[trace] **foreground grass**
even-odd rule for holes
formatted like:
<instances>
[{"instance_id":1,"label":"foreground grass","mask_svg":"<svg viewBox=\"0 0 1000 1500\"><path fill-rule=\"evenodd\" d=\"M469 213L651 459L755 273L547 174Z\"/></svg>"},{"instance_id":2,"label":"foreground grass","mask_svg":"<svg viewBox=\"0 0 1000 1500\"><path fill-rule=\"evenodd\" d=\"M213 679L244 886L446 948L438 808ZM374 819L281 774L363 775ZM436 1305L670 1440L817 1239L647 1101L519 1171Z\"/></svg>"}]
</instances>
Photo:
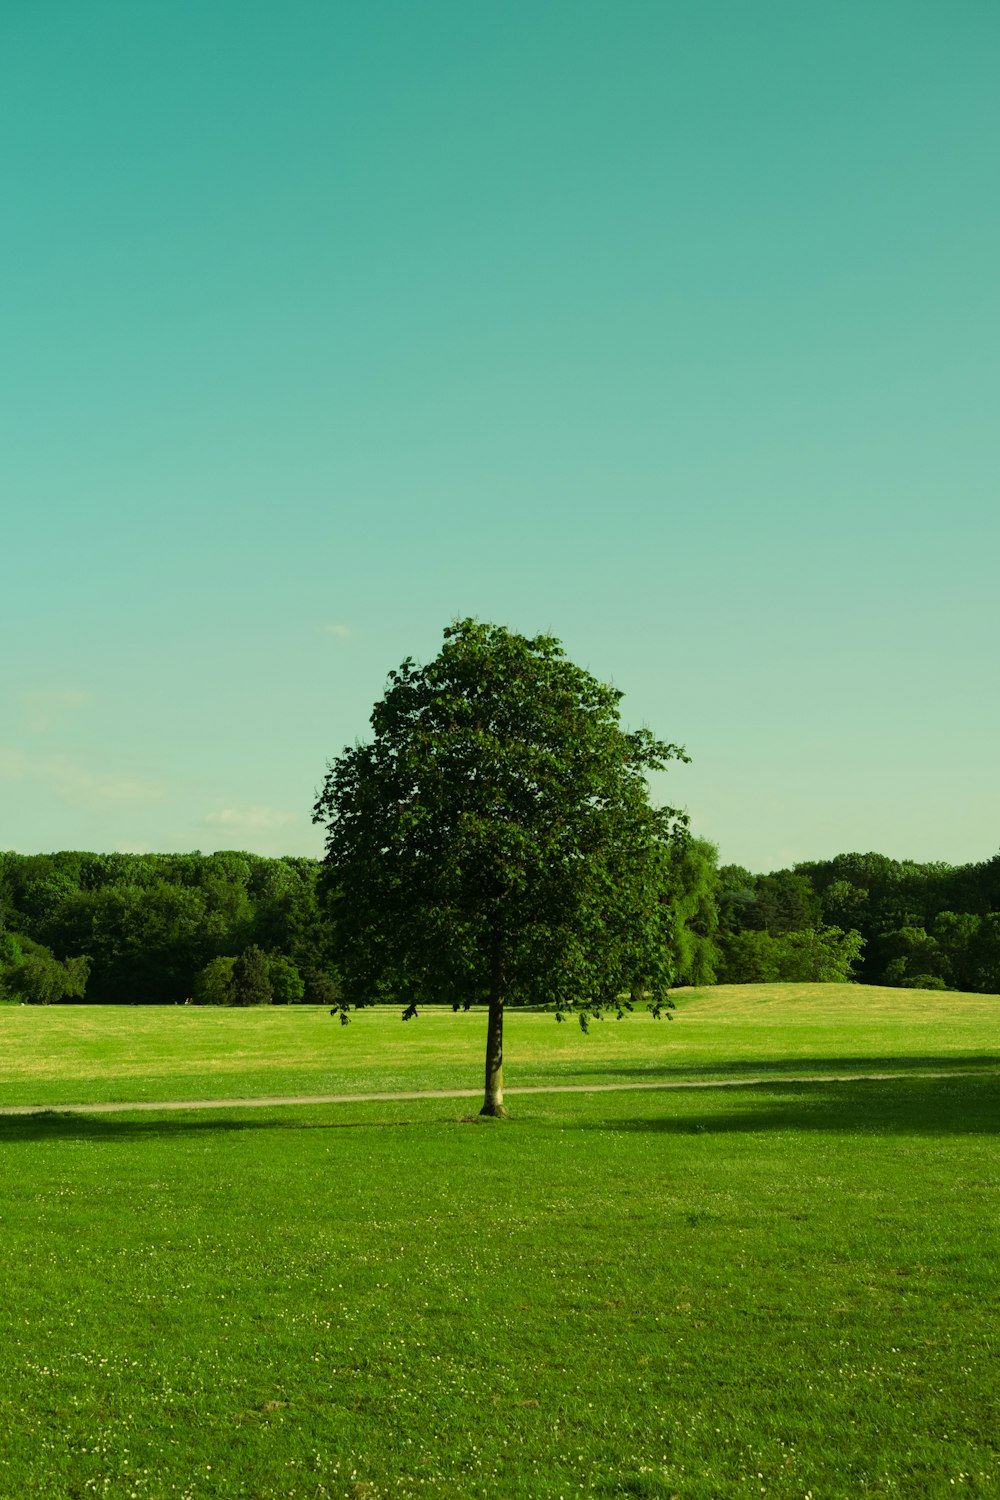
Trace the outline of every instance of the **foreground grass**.
<instances>
[{"instance_id":1,"label":"foreground grass","mask_svg":"<svg viewBox=\"0 0 1000 1500\"><path fill-rule=\"evenodd\" d=\"M0 1105L255 1097L270 1095L476 1087L481 1083L485 1032L483 1012L458 1013L433 1007L404 1026L395 1007L360 1012L343 1028L323 1009L300 1007L238 1011L214 1008L57 1006L48 1008L0 1007ZM551 1015L511 1011L506 1023L507 1086L714 1077L741 1074L878 1070L886 1065L938 1067L1000 1062L1000 997L962 994L929 995L910 991L848 985L753 985L678 992L675 1020L655 1022L645 1013L594 1024L586 1037L573 1022L557 1026Z\"/></svg>"},{"instance_id":2,"label":"foreground grass","mask_svg":"<svg viewBox=\"0 0 1000 1500\"><path fill-rule=\"evenodd\" d=\"M153 1497L450 1497L454 1500L555 1500L558 1496L797 1497L995 1495L1000 1487L996 1265L999 1186L995 1079L898 1077L883 1082L784 1084L711 1092L532 1097L508 1125L462 1123L445 1101L161 1116L33 1116L0 1120L4 1338L0 1360L0 1497Z\"/></svg>"}]
</instances>

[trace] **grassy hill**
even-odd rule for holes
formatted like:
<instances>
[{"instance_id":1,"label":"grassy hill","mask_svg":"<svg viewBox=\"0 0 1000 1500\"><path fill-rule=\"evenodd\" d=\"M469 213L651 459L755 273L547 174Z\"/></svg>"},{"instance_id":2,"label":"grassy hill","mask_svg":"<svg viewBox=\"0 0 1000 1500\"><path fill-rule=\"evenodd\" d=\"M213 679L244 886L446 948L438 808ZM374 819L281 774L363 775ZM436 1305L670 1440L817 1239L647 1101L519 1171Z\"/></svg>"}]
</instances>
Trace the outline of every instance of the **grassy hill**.
<instances>
[{"instance_id":1,"label":"grassy hill","mask_svg":"<svg viewBox=\"0 0 1000 1500\"><path fill-rule=\"evenodd\" d=\"M253 1010L183 1007L0 1007L0 1104L69 1103L474 1087L481 1083L486 1018L480 1010L463 1014L433 1007L404 1025L395 1007L359 1012L346 1028L318 1007L269 1007ZM558 1025L550 1014L510 1011L504 1028L507 1086L690 1078L763 1073L861 1071L889 1066L954 1067L1000 1059L1000 996L937 994L867 986L819 984L728 986L677 992L674 1020L656 1022L643 1012L594 1024L586 1037L574 1023Z\"/></svg>"},{"instance_id":2,"label":"grassy hill","mask_svg":"<svg viewBox=\"0 0 1000 1500\"><path fill-rule=\"evenodd\" d=\"M1000 1490L997 1254L1000 1184L997 1000L825 987L719 990L681 996L675 1023L606 1022L587 1037L542 1015L511 1018L510 1082L767 1076L762 1085L514 1097L514 1121L465 1123L461 1100L115 1114L0 1116L5 1335L0 1344L1 1500L335 1497L339 1500L547 1500L571 1496L857 1500L857 1496L995 1495ZM445 1086L478 1083L484 1018L431 1013L403 1028L394 1013L364 1014L348 1029L315 1012L57 1011L0 1011L8 1092L170 1096L181 1088L275 1091L277 1080L339 1080L360 1091L397 1077ZM889 1077L844 1083L832 1074L870 1068Z\"/></svg>"}]
</instances>

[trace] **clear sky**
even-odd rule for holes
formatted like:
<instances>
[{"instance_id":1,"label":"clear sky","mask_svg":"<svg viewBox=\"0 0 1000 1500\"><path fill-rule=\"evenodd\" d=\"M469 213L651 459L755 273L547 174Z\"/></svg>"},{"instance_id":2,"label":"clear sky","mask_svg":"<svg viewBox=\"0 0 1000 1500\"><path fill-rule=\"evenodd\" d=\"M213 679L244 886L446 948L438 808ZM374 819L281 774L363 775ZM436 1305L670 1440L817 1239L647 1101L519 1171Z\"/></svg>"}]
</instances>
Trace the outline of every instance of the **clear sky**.
<instances>
[{"instance_id":1,"label":"clear sky","mask_svg":"<svg viewBox=\"0 0 1000 1500\"><path fill-rule=\"evenodd\" d=\"M4 7L0 23L0 507L0 848L321 852L310 811L328 759L368 731L370 707L401 658L434 656L450 618L467 615L561 637L572 659L625 690L624 719L686 744L694 759L657 785L731 861L760 870L853 849L956 862L990 857L1000 844L1000 608L1000 13L994 0L599 0L214 0L206 5L53 0Z\"/></svg>"}]
</instances>

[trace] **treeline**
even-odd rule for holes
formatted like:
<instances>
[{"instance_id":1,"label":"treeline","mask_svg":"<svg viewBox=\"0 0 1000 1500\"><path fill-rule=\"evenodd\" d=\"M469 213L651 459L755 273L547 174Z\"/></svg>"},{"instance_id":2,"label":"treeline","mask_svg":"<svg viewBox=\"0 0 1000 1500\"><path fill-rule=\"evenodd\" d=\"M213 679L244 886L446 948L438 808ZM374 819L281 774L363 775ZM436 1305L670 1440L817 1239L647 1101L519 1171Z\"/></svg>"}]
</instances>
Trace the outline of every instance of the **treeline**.
<instances>
[{"instance_id":1,"label":"treeline","mask_svg":"<svg viewBox=\"0 0 1000 1500\"><path fill-rule=\"evenodd\" d=\"M237 852L175 855L62 852L49 855L0 854L0 986L7 998L39 1003L78 998L93 1003L196 1003L332 1002L336 994L330 927L317 892L322 865L307 858L270 859Z\"/></svg>"},{"instance_id":2,"label":"treeline","mask_svg":"<svg viewBox=\"0 0 1000 1500\"><path fill-rule=\"evenodd\" d=\"M1000 993L1000 854L980 863L958 866L900 861L875 853L843 855L761 875L731 864L717 868L715 847L706 841L692 838L674 856L671 887L664 895L674 911L675 982L679 984L857 981L874 985Z\"/></svg>"},{"instance_id":3,"label":"treeline","mask_svg":"<svg viewBox=\"0 0 1000 1500\"><path fill-rule=\"evenodd\" d=\"M899 861L874 853L843 855L763 875L730 865L718 871L715 895L718 916L716 981L745 982L806 978L795 971L797 956L808 950L825 948L832 958L849 959L849 976L867 984L1000 993L1000 854L985 862L960 866ZM829 972L815 978L842 977Z\"/></svg>"},{"instance_id":4,"label":"treeline","mask_svg":"<svg viewBox=\"0 0 1000 1500\"><path fill-rule=\"evenodd\" d=\"M322 864L307 858L270 859L243 853L141 855L66 852L47 855L0 854L0 996L28 1002L253 1004L333 1003L337 996L333 933L322 895ZM664 899L673 915L676 984L857 980L873 984L1000 993L1000 854L983 863L961 866L897 861L879 854L850 854L761 875L731 864L718 868L714 845L692 838L676 850Z\"/></svg>"}]
</instances>

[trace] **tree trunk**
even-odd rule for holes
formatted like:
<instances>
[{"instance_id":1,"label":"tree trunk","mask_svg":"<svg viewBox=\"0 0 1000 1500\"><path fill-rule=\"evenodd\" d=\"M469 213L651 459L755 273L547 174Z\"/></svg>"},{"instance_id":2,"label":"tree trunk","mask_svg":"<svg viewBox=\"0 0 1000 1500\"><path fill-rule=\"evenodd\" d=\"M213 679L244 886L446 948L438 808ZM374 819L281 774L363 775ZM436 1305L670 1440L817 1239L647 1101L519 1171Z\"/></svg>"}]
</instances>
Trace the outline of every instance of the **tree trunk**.
<instances>
[{"instance_id":1,"label":"tree trunk","mask_svg":"<svg viewBox=\"0 0 1000 1500\"><path fill-rule=\"evenodd\" d=\"M492 940L490 993L485 1068L485 1095L481 1115L504 1118L507 1114L503 1101L503 1029L504 995L502 942L499 932L495 931Z\"/></svg>"}]
</instances>

